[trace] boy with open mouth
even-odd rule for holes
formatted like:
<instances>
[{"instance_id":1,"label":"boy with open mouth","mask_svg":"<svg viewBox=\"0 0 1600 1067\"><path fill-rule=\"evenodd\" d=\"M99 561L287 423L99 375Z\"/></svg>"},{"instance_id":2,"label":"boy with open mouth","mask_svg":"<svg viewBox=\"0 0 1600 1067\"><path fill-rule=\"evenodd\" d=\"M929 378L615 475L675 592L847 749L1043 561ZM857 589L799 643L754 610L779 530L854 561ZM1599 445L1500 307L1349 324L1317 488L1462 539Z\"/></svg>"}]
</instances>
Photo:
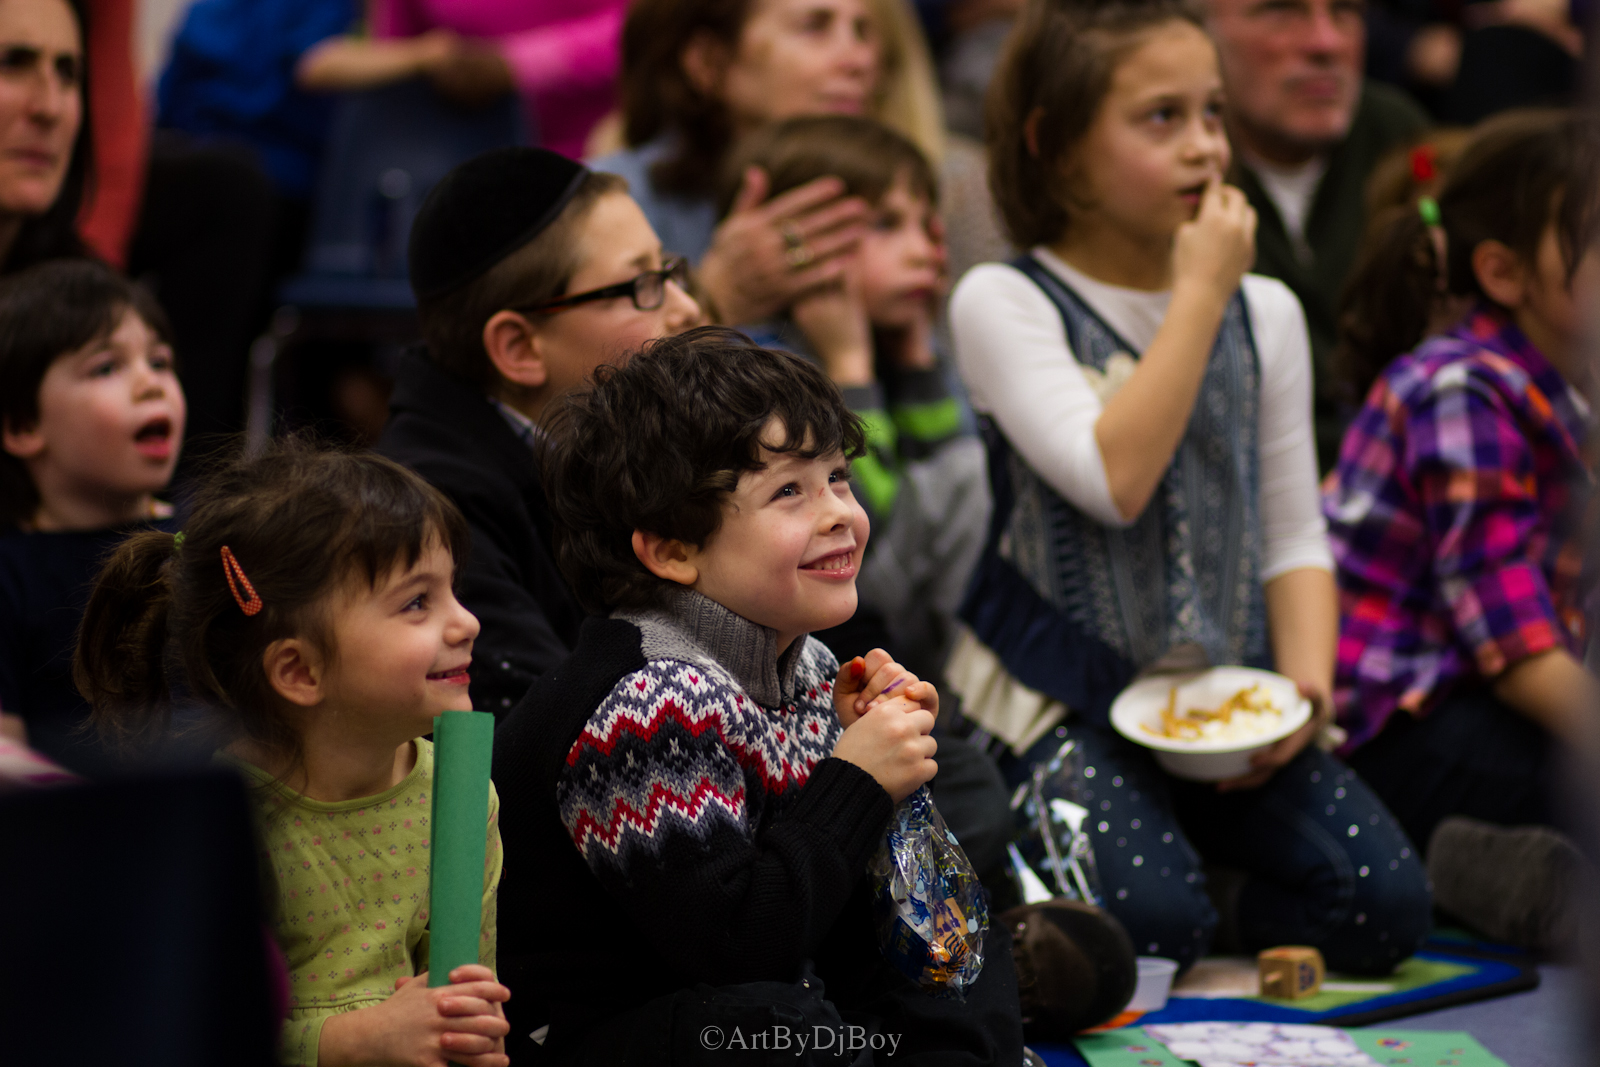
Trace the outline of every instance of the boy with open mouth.
<instances>
[{"instance_id":1,"label":"boy with open mouth","mask_svg":"<svg viewBox=\"0 0 1600 1067\"><path fill-rule=\"evenodd\" d=\"M170 529L172 507L157 497L171 481L183 438L187 410L164 314L149 294L94 260L54 260L13 275L0 284L0 727L70 769L91 774L111 768L114 759L92 736L79 730L89 709L71 681L72 655L78 622L99 563L125 535L149 524Z\"/></svg>"}]
</instances>

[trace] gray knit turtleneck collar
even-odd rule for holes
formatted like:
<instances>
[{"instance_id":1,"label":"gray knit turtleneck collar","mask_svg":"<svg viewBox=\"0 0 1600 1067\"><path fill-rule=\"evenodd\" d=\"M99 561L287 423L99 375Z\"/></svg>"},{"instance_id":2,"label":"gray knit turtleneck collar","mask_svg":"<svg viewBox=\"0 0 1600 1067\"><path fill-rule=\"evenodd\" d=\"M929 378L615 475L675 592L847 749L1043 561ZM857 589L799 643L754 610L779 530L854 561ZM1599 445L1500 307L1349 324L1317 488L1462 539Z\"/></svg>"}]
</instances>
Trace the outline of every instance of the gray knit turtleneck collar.
<instances>
[{"instance_id":1,"label":"gray knit turtleneck collar","mask_svg":"<svg viewBox=\"0 0 1600 1067\"><path fill-rule=\"evenodd\" d=\"M655 608L619 611L613 615L639 627L642 636L641 651L647 660L674 659L717 666L731 674L748 696L765 707L778 708L794 700L795 680L805 636L798 637L780 657L777 653L777 631L751 621L690 588L670 589L663 605Z\"/></svg>"}]
</instances>

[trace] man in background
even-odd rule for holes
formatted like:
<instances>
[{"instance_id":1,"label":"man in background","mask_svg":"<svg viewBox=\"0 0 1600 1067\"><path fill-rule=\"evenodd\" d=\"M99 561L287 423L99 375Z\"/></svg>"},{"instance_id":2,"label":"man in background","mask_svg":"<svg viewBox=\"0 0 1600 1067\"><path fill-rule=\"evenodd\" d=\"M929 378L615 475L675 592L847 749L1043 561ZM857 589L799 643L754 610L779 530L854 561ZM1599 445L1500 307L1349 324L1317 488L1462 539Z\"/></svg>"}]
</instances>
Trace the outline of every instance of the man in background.
<instances>
[{"instance_id":1,"label":"man in background","mask_svg":"<svg viewBox=\"0 0 1600 1067\"><path fill-rule=\"evenodd\" d=\"M1227 125L1234 150L1236 181L1259 215L1255 271L1284 281L1300 299L1306 314L1316 375L1315 414L1319 466L1324 472L1334 463L1345 424L1362 398L1341 396L1329 367L1337 339L1337 310L1341 292L1356 258L1365 223L1364 193L1369 173L1387 152L1416 138L1428 124L1424 112L1400 90L1364 79L1365 27L1362 0L1207 0L1208 25L1219 50L1227 98Z\"/></svg>"}]
</instances>

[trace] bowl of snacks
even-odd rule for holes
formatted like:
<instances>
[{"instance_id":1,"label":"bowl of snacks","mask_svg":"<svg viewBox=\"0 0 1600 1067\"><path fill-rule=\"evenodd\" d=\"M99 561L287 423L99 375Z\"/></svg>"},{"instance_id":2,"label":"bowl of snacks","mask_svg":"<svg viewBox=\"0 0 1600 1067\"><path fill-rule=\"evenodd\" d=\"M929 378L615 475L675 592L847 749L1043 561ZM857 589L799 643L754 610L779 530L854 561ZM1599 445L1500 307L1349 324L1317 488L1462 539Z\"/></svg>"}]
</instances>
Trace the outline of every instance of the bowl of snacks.
<instances>
[{"instance_id":1,"label":"bowl of snacks","mask_svg":"<svg viewBox=\"0 0 1600 1067\"><path fill-rule=\"evenodd\" d=\"M1111 725L1123 736L1152 750L1159 765L1175 776L1196 781L1218 781L1248 774L1252 755L1300 729L1311 717L1311 705L1291 679L1269 671L1229 666L1181 675L1156 675L1136 681L1116 698L1110 712Z\"/></svg>"}]
</instances>

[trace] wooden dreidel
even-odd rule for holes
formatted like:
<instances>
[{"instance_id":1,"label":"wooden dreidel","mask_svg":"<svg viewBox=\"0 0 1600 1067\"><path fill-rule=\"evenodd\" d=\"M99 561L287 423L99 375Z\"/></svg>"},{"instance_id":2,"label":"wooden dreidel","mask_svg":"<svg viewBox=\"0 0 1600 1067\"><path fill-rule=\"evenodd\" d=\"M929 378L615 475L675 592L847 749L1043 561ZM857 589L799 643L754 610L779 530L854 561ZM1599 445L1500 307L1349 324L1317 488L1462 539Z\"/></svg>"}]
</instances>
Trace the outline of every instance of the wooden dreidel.
<instances>
[{"instance_id":1,"label":"wooden dreidel","mask_svg":"<svg viewBox=\"0 0 1600 1067\"><path fill-rule=\"evenodd\" d=\"M1296 999L1313 995L1319 991L1324 977L1324 961L1317 948L1302 946L1281 946L1259 952L1258 960L1260 992L1262 996L1284 999Z\"/></svg>"}]
</instances>

